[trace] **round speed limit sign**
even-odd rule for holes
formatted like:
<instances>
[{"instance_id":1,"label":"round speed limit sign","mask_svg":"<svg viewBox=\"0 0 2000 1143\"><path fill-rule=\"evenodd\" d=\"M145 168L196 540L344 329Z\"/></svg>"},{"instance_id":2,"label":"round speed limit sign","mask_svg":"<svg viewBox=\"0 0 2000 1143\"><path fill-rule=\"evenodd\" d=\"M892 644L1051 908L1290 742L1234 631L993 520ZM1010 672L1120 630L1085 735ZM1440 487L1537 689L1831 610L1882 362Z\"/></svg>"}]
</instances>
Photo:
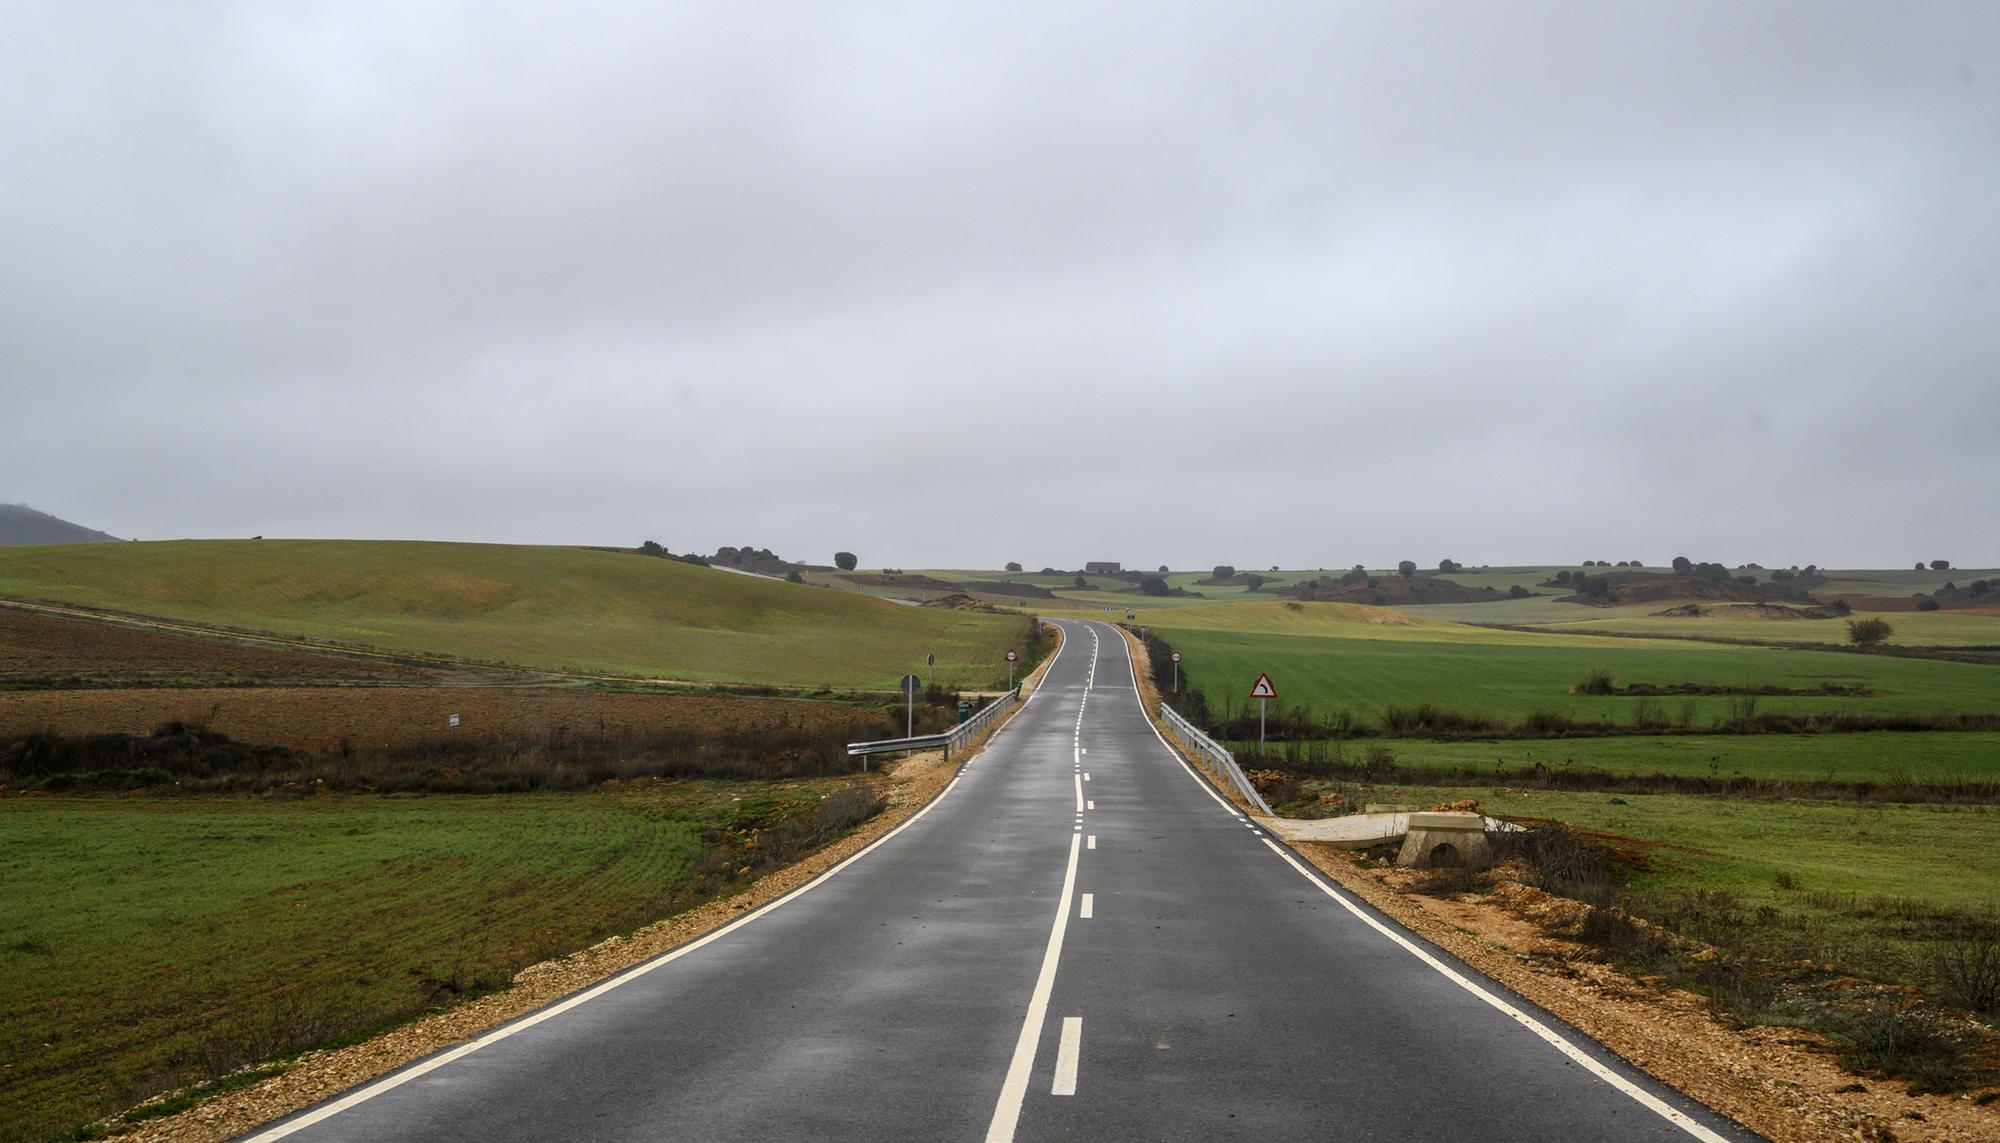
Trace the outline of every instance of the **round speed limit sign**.
<instances>
[{"instance_id":1,"label":"round speed limit sign","mask_svg":"<svg viewBox=\"0 0 2000 1143\"><path fill-rule=\"evenodd\" d=\"M1178 651L1173 651L1170 655L1170 661L1177 663L1181 661L1182 657L1181 653Z\"/></svg>"},{"instance_id":2,"label":"round speed limit sign","mask_svg":"<svg viewBox=\"0 0 2000 1143\"><path fill-rule=\"evenodd\" d=\"M1017 662L1019 657L1017 652L1013 650L1006 651L1005 660L1011 663L1011 662Z\"/></svg>"}]
</instances>

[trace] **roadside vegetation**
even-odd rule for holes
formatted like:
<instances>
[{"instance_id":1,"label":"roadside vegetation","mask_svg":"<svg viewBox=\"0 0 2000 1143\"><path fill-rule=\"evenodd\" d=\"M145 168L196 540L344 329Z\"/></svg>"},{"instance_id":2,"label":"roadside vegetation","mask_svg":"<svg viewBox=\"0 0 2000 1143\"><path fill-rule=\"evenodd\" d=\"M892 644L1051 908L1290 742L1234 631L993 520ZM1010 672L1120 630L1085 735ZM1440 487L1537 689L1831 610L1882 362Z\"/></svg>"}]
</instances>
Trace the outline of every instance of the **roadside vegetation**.
<instances>
[{"instance_id":1,"label":"roadside vegetation","mask_svg":"<svg viewBox=\"0 0 2000 1143\"><path fill-rule=\"evenodd\" d=\"M1472 894L1520 904L1504 887L1513 880L1575 905L1532 910L1550 930L1655 990L1682 989L1704 998L1712 1017L1736 1028L1804 1029L1860 1076L1906 1080L1912 1093L1974 1092L1983 1105L2000 1095L2000 914L1991 888L2000 872L2000 811L1991 806L1926 806L1652 796L1621 798L1488 787L1426 788L1369 785L1349 789L1349 796L1374 800L1447 799L1534 826L1527 834L1502 835L1502 864L1488 873L1449 868L1418 877L1415 891L1450 896ZM1544 967L1563 972L1559 957Z\"/></svg>"},{"instance_id":2,"label":"roadside vegetation","mask_svg":"<svg viewBox=\"0 0 2000 1143\"><path fill-rule=\"evenodd\" d=\"M1891 1078L1915 1092L1965 1093L1984 1104L2000 1096L2000 781L2000 666L1947 652L1913 658L1884 643L1937 612L1831 620L1848 646L1764 645L1636 636L1675 619L1637 619L1624 638L1578 633L1571 624L1493 628L1435 619L1430 609L1241 603L1142 613L1152 671L1164 697L1231 747L1276 813L1293 819L1338 816L1378 804L1483 810L1531 827L1502 839L1503 862L1492 872L1450 868L1390 878L1408 892L1490 902L1623 971L1644 990L1694 992L1727 1027L1796 1029L1865 1082ZM1948 611L1961 650L2000 642L2000 617ZM1270 672L1280 693L1264 718L1265 750L1258 754L1259 705L1242 697L1259 672ZM1551 950L1539 969L1565 977L1575 969ZM1179 695L1171 693L1170 652L1181 651ZM1521 896L1518 887L1555 898L1553 907ZM1787 630L1821 620L1773 621Z\"/></svg>"}]
</instances>

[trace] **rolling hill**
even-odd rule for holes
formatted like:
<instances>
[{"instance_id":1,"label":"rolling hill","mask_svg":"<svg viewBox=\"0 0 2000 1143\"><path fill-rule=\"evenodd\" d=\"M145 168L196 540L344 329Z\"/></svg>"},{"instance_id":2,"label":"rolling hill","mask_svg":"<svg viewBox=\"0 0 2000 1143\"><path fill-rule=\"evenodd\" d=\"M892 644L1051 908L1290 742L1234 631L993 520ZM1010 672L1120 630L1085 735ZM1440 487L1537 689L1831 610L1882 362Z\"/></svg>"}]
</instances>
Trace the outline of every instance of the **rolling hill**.
<instances>
[{"instance_id":1,"label":"rolling hill","mask_svg":"<svg viewBox=\"0 0 2000 1143\"><path fill-rule=\"evenodd\" d=\"M65 603L215 626L549 668L691 681L885 689L936 653L941 683L980 687L1005 679L1004 652L1026 633L1025 617L905 607L872 598L615 552L571 548L390 541L231 540L0 549L0 598Z\"/></svg>"}]
</instances>

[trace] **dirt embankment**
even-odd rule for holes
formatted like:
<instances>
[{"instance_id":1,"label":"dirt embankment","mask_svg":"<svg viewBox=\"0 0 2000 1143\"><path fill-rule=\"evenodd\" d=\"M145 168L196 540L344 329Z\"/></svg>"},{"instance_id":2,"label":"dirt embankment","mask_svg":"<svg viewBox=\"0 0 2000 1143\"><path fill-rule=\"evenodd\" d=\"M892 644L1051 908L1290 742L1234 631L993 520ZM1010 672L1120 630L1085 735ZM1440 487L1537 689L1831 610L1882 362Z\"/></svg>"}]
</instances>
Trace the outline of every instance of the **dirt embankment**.
<instances>
[{"instance_id":1,"label":"dirt embankment","mask_svg":"<svg viewBox=\"0 0 2000 1143\"><path fill-rule=\"evenodd\" d=\"M1612 573L1587 578L1606 581L1603 594L1579 594L1563 596L1556 601L1594 606L1679 601L1751 603L1769 601L1814 602L1804 590L1776 584L1748 584L1738 580L1639 572Z\"/></svg>"},{"instance_id":2,"label":"dirt embankment","mask_svg":"<svg viewBox=\"0 0 2000 1143\"><path fill-rule=\"evenodd\" d=\"M1355 855L1318 844L1300 843L1293 848L1334 881L1482 973L1565 1020L1641 1069L1778 1143L1822 1143L1833 1140L1904 1141L2000 1140L2000 1106L1953 1096L1910 1096L1901 1081L1858 1078L1842 1068L1814 1034L1783 1027L1730 1028L1712 1017L1704 997L1638 980L1594 959L1586 947L1557 935L1586 906L1504 879L1491 895L1428 896L1408 892L1421 873L1363 862Z\"/></svg>"},{"instance_id":3,"label":"dirt embankment","mask_svg":"<svg viewBox=\"0 0 2000 1143\"><path fill-rule=\"evenodd\" d=\"M148 674L239 677L260 679L366 681L416 683L443 681L447 672L396 663L379 658L349 657L255 646L220 638L202 638L124 624L0 606L0 678L29 682L39 678L58 681L75 676Z\"/></svg>"},{"instance_id":4,"label":"dirt embankment","mask_svg":"<svg viewBox=\"0 0 2000 1143\"><path fill-rule=\"evenodd\" d=\"M1689 603L1651 613L1650 618L1690 618L1707 617L1737 620L1762 620L1781 621L1804 620L1823 620L1837 617L1834 612L1815 608L1759 602L1744 604L1705 605Z\"/></svg>"},{"instance_id":5,"label":"dirt embankment","mask_svg":"<svg viewBox=\"0 0 2000 1143\"><path fill-rule=\"evenodd\" d=\"M261 687L257 688L151 688L0 692L0 735L46 730L64 734L121 733L143 735L172 720L198 724L242 742L315 750L406 746L455 736L471 742L544 739L557 733L636 739L667 732L797 728L813 732L845 727L857 740L885 736L886 714L869 708L792 699L694 694L605 693L547 688L465 687ZM455 731L448 722L454 713L461 719Z\"/></svg>"}]
</instances>

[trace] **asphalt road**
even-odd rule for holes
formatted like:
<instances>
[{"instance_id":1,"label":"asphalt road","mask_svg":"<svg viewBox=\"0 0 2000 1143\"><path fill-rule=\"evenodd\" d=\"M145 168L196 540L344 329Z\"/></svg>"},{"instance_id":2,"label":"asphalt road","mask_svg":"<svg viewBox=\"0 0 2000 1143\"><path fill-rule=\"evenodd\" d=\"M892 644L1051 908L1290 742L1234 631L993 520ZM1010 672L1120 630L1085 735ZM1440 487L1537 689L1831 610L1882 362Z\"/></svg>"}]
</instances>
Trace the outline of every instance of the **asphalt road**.
<instances>
[{"instance_id":1,"label":"asphalt road","mask_svg":"<svg viewBox=\"0 0 2000 1143\"><path fill-rule=\"evenodd\" d=\"M1036 695L937 802L882 842L785 900L594 990L251 1135L302 1140L1257 1139L1566 1140L1755 1138L1623 1065L1576 1032L1339 893L1220 800L1166 748L1140 712L1124 641L1102 624L1066 622L1067 644Z\"/></svg>"}]
</instances>

